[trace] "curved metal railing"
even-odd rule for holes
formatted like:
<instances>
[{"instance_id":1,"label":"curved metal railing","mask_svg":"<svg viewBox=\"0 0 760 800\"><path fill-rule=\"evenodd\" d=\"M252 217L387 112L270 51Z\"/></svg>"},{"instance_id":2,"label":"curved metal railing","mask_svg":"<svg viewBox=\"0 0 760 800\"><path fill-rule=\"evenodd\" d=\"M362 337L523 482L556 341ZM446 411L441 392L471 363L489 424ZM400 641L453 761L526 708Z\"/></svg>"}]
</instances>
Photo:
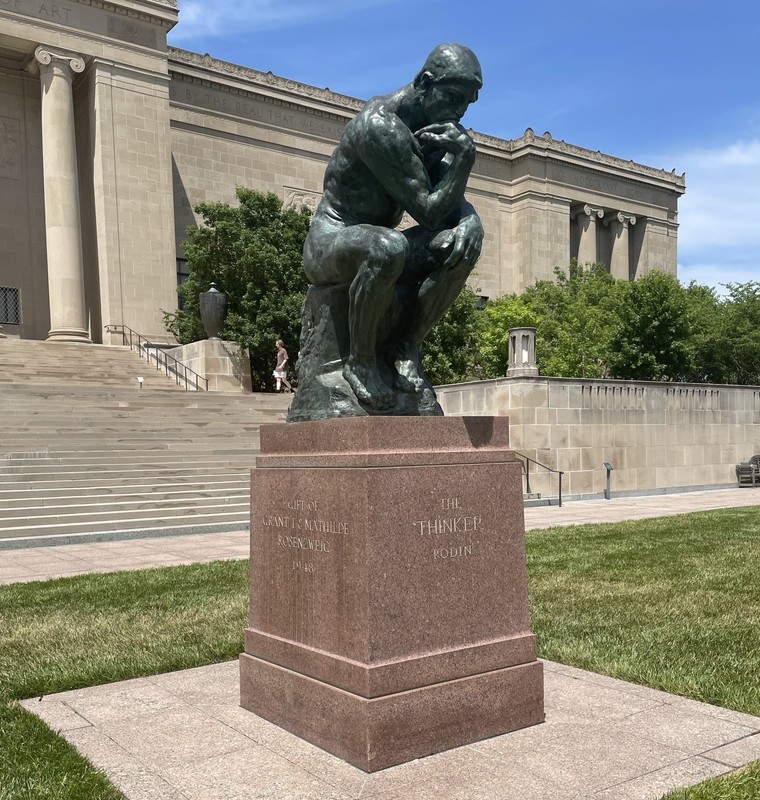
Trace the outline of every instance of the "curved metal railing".
<instances>
[{"instance_id":1,"label":"curved metal railing","mask_svg":"<svg viewBox=\"0 0 760 800\"><path fill-rule=\"evenodd\" d=\"M167 377L173 377L178 385L184 385L185 390L208 391L208 379L200 375L166 352L156 350L156 345L140 334L125 325L117 324L110 324L105 326L106 333L122 334L125 346L127 345L150 363L155 363L157 371L164 371Z\"/></svg>"},{"instance_id":2,"label":"curved metal railing","mask_svg":"<svg viewBox=\"0 0 760 800\"><path fill-rule=\"evenodd\" d=\"M554 469L523 454L515 452L515 454L521 462L525 478L526 486L526 494L531 494L530 479L530 465L533 464L550 472L558 475L558 505L562 507L562 477L564 473L562 470Z\"/></svg>"}]
</instances>

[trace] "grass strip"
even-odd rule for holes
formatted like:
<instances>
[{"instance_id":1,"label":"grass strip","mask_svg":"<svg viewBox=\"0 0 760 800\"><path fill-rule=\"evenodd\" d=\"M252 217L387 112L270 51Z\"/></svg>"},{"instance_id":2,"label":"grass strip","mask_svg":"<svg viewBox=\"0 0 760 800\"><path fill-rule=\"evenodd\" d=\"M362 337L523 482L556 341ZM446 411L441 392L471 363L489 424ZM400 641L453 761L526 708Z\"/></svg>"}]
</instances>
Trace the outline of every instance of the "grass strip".
<instances>
[{"instance_id":1,"label":"grass strip","mask_svg":"<svg viewBox=\"0 0 760 800\"><path fill-rule=\"evenodd\" d=\"M247 611L247 561L225 561L206 564L83 576L0 587L0 800L124 800L123 795L67 742L18 705L15 700L229 660L240 654Z\"/></svg>"},{"instance_id":2,"label":"grass strip","mask_svg":"<svg viewBox=\"0 0 760 800\"><path fill-rule=\"evenodd\" d=\"M755 506L612 524L589 525L530 531L527 535L532 627L537 634L542 657L750 714L760 715L760 507ZM736 772L667 794L666 800L760 800L760 760Z\"/></svg>"},{"instance_id":3,"label":"grass strip","mask_svg":"<svg viewBox=\"0 0 760 800\"><path fill-rule=\"evenodd\" d=\"M756 506L613 524L587 525L527 533L532 622L543 657L717 705L760 716L760 681L758 677L758 638L760 628L760 507Z\"/></svg>"},{"instance_id":4,"label":"grass strip","mask_svg":"<svg viewBox=\"0 0 760 800\"><path fill-rule=\"evenodd\" d=\"M760 506L616 524L593 525L532 531L527 535L532 621L544 657L760 716L760 682L757 676L757 642L760 625ZM19 699L228 660L240 653L247 606L247 562L227 562L78 577L0 587L0 800L124 800L108 780L59 737L14 702ZM755 800L760 797L760 761L743 770L667 796L671 800Z\"/></svg>"}]
</instances>

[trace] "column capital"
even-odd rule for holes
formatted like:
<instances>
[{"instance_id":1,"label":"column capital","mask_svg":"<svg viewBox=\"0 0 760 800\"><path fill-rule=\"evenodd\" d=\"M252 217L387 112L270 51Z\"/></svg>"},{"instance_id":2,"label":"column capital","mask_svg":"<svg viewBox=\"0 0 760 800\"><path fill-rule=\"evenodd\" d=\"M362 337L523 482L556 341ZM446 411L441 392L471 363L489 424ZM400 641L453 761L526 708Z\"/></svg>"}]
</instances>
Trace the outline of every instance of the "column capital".
<instances>
[{"instance_id":1,"label":"column capital","mask_svg":"<svg viewBox=\"0 0 760 800\"><path fill-rule=\"evenodd\" d=\"M594 207L589 204L585 204L583 205L575 206L571 211L571 218L575 219L584 216L588 217L591 221L596 222L597 218L602 219L605 213L603 209Z\"/></svg>"},{"instance_id":2,"label":"column capital","mask_svg":"<svg viewBox=\"0 0 760 800\"><path fill-rule=\"evenodd\" d=\"M84 59L81 55L67 51L61 50L43 45L41 45L36 48L34 55L35 61L42 67L49 66L54 64L60 67L68 68L73 73L82 73L85 68L85 63Z\"/></svg>"},{"instance_id":3,"label":"column capital","mask_svg":"<svg viewBox=\"0 0 760 800\"><path fill-rule=\"evenodd\" d=\"M635 215L627 215L622 212L618 212L617 219L621 224L626 225L630 225L632 226L636 224L637 219Z\"/></svg>"},{"instance_id":4,"label":"column capital","mask_svg":"<svg viewBox=\"0 0 760 800\"><path fill-rule=\"evenodd\" d=\"M605 220L605 224L615 223L625 228L635 225L637 221L637 219L635 215L626 214L622 212L616 212L609 220Z\"/></svg>"}]
</instances>

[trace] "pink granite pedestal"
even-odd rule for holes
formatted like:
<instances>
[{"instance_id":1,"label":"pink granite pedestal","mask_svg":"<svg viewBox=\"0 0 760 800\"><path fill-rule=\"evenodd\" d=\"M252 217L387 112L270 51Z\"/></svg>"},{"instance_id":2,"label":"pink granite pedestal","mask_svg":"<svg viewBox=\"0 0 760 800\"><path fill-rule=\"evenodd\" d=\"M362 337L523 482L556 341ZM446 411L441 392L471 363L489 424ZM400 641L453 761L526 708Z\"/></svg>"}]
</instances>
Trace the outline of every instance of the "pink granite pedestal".
<instances>
[{"instance_id":1,"label":"pink granite pedestal","mask_svg":"<svg viewBox=\"0 0 760 800\"><path fill-rule=\"evenodd\" d=\"M261 452L251 479L250 615L241 662L241 706L369 772L544 721L543 674L529 626L521 467L508 445L508 419L501 417L358 417L261 427Z\"/></svg>"}]
</instances>

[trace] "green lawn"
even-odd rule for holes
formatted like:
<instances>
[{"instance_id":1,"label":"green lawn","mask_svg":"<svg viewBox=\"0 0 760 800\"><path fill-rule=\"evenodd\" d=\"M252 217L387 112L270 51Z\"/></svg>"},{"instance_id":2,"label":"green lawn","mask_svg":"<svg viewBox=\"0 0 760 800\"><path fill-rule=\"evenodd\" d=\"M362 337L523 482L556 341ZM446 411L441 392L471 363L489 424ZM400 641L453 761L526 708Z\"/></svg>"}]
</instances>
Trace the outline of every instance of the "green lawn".
<instances>
[{"instance_id":1,"label":"green lawn","mask_svg":"<svg viewBox=\"0 0 760 800\"><path fill-rule=\"evenodd\" d=\"M760 506L619 524L550 529L528 533L532 620L544 657L760 716L757 643L760 621ZM64 741L14 702L18 699L232 659L241 651L247 600L247 563L218 563L69 578L41 583L0 586L0 800L117 800L123 796ZM669 800L744 800L760 798L760 761L740 772L669 796Z\"/></svg>"},{"instance_id":2,"label":"green lawn","mask_svg":"<svg viewBox=\"0 0 760 800\"><path fill-rule=\"evenodd\" d=\"M123 800L123 795L42 722L19 707L14 700L233 659L241 652L247 605L247 562L236 561L59 579L51 581L0 587L0 800Z\"/></svg>"},{"instance_id":3,"label":"green lawn","mask_svg":"<svg viewBox=\"0 0 760 800\"><path fill-rule=\"evenodd\" d=\"M579 526L527 533L532 627L537 634L541 657L760 716L760 505L617 524ZM735 774L667 795L668 800L760 800L760 760Z\"/></svg>"}]
</instances>

